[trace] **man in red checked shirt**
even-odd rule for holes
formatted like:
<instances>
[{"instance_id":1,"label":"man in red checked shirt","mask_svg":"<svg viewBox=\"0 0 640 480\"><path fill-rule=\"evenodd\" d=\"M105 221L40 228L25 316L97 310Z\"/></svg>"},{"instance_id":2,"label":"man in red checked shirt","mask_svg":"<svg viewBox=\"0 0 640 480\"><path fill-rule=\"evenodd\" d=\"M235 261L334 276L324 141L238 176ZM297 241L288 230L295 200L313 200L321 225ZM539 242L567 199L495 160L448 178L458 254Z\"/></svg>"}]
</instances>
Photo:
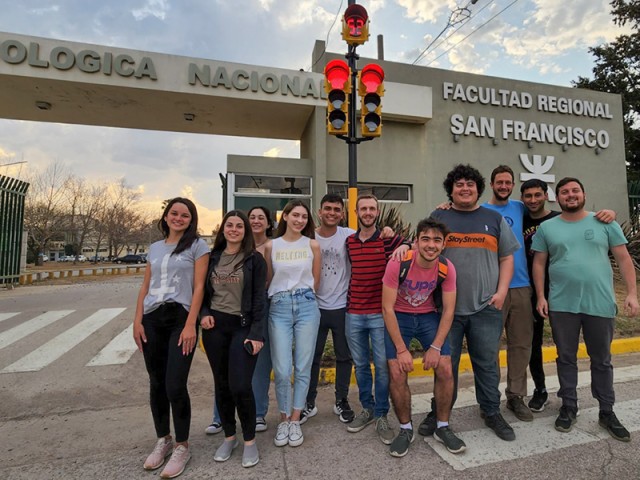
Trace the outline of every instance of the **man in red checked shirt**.
<instances>
[{"instance_id":1,"label":"man in red checked shirt","mask_svg":"<svg viewBox=\"0 0 640 480\"><path fill-rule=\"evenodd\" d=\"M401 275L401 262L389 261L383 278L382 307L386 330L385 343L390 379L390 392L395 412L400 424L400 432L390 446L390 455L397 457L405 456L414 436L411 420L411 394L407 379L407 373L413 370L413 358L408 349L412 339L416 338L421 344L424 351L423 362L425 370L433 368L435 373L434 393L438 407L437 414L437 427L433 435L440 442L452 453L462 453L466 448L465 443L455 435L449 426L449 416L452 403L454 384L448 334L453 320L456 298L456 273L453 263L443 258L447 265L440 266L440 256L445 246L445 240L450 231L446 226L430 217L419 222L416 232L417 246L407 274ZM441 268L447 273L438 273ZM436 296L442 300L435 302Z\"/></svg>"}]
</instances>

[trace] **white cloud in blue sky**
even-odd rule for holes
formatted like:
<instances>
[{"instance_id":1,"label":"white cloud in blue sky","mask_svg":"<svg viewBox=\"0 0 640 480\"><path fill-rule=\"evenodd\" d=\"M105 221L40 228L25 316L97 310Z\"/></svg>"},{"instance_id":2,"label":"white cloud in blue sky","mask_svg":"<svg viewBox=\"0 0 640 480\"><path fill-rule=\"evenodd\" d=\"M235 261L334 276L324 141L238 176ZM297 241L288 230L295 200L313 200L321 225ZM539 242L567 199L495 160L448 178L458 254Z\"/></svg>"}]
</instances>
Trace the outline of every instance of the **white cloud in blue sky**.
<instances>
[{"instance_id":1,"label":"white cloud in blue sky","mask_svg":"<svg viewBox=\"0 0 640 480\"><path fill-rule=\"evenodd\" d=\"M107 3L79 0L38 1L34 0L0 0L0 31L28 35L254 65L263 65L296 70L310 67L312 50L316 40L326 40L330 27L327 49L333 52L347 51L340 37L341 26L335 15L346 8L347 0L111 0ZM549 0L480 0L473 6L469 0L361 0L371 16L371 40L358 51L364 57L376 57L375 35L384 34L386 60L411 63L446 26L452 8L468 7L469 20L447 29L421 61L421 65L552 84L568 85L579 76L589 76L594 62L587 48L611 40L624 31L611 23L609 0L582 0L574 2ZM103 128L0 120L0 164L12 159L25 159L34 170L55 160L67 163L71 169L87 178L125 178L130 185L142 185L147 201L161 200L185 189L192 193L208 226L213 226L216 213L221 207L221 190L217 172L225 172L226 154L260 154L277 151L282 156L299 156L299 146L293 142Z\"/></svg>"}]
</instances>

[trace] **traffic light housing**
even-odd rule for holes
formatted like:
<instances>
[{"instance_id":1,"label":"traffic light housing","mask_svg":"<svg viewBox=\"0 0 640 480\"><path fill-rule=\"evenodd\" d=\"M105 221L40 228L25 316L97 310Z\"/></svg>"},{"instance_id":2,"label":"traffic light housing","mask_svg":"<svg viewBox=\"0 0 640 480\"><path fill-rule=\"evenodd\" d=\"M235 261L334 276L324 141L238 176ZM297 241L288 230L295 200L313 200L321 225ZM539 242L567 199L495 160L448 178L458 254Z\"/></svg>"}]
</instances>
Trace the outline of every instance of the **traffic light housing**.
<instances>
[{"instance_id":1,"label":"traffic light housing","mask_svg":"<svg viewBox=\"0 0 640 480\"><path fill-rule=\"evenodd\" d=\"M369 21L368 14L365 8L357 4L351 4L346 10L342 20L342 37L349 45L354 46L363 44L369 39Z\"/></svg>"},{"instance_id":2,"label":"traffic light housing","mask_svg":"<svg viewBox=\"0 0 640 480\"><path fill-rule=\"evenodd\" d=\"M363 137L380 137L382 128L382 108L381 99L384 94L384 71L379 65L373 64L368 64L363 68L359 74L358 91L360 97L361 109L361 133Z\"/></svg>"},{"instance_id":3,"label":"traffic light housing","mask_svg":"<svg viewBox=\"0 0 640 480\"><path fill-rule=\"evenodd\" d=\"M325 75L324 89L327 94L327 130L330 135L347 135L349 124L349 97L351 93L352 86L351 81L351 71L347 63L341 60L333 60L327 64L324 71Z\"/></svg>"}]
</instances>

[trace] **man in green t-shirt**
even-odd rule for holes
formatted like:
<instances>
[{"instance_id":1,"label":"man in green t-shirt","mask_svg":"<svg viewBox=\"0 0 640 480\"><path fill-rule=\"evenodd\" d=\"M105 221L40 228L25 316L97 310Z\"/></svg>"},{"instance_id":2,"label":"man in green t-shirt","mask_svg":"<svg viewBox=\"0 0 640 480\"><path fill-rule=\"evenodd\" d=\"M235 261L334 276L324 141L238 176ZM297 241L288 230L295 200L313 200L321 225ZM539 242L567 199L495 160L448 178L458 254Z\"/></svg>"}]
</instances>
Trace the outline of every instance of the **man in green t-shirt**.
<instances>
[{"instance_id":1,"label":"man in green t-shirt","mask_svg":"<svg viewBox=\"0 0 640 480\"><path fill-rule=\"evenodd\" d=\"M558 431L569 432L577 420L577 350L581 329L591 362L591 392L599 403L599 424L618 440L630 442L630 434L618 420L613 410L615 400L610 349L617 309L613 286L613 275L608 253L612 253L620 269L627 291L624 305L627 315L636 316L640 309L637 297L635 268L625 245L627 241L618 223L604 224L596 220L593 214L584 209L586 198L583 185L578 179L567 177L557 182L556 195L562 214L541 224L533 239L532 250L536 251L533 266L533 278L538 299L536 309L544 317L549 317L558 356L556 361L560 388L558 395L562 400L562 407L554 425ZM549 259L549 300L545 299L545 266Z\"/></svg>"}]
</instances>

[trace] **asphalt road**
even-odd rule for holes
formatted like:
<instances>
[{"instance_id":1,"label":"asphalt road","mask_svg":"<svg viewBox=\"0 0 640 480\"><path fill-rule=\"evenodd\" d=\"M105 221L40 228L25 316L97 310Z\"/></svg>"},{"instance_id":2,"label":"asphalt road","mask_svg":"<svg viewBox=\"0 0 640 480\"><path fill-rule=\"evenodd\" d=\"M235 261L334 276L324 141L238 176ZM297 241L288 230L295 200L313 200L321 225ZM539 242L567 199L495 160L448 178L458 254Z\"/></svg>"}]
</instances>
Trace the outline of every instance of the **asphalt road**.
<instances>
[{"instance_id":1,"label":"asphalt road","mask_svg":"<svg viewBox=\"0 0 640 480\"><path fill-rule=\"evenodd\" d=\"M141 466L155 440L148 400L147 378L141 353L135 352L129 332L141 275L66 285L30 286L0 292L0 476L13 479L73 479L159 478L159 472L145 472ZM340 479L435 478L496 479L501 478L640 479L640 354L615 357L617 414L633 434L630 444L616 441L597 425L597 403L591 398L587 374L579 391L582 413L574 430L564 435L552 429L559 403L555 395L546 411L529 424L517 421L503 405L503 415L515 428L518 440L508 443L500 440L482 424L474 399L470 375L462 376L460 398L451 423L468 444L468 451L455 457L429 438L427 443L419 435L406 458L393 459L370 426L358 434L349 433L332 412L333 386L321 387L318 399L319 414L303 426L305 441L303 446L278 448L273 445L277 414L273 389L268 432L257 434L262 461L251 470L240 467L241 448L224 464L213 462L213 454L223 437L204 435L204 427L210 423L212 400L212 376L203 352L197 351L189 381L193 410L191 441L193 457L182 478ZM430 378L412 380L415 426L421 421L432 387ZM351 405L357 406L357 388L353 385L350 396ZM553 364L547 366L548 375L555 375ZM588 364L583 362L580 370L588 370ZM395 418L391 415L392 426L398 427Z\"/></svg>"}]
</instances>

